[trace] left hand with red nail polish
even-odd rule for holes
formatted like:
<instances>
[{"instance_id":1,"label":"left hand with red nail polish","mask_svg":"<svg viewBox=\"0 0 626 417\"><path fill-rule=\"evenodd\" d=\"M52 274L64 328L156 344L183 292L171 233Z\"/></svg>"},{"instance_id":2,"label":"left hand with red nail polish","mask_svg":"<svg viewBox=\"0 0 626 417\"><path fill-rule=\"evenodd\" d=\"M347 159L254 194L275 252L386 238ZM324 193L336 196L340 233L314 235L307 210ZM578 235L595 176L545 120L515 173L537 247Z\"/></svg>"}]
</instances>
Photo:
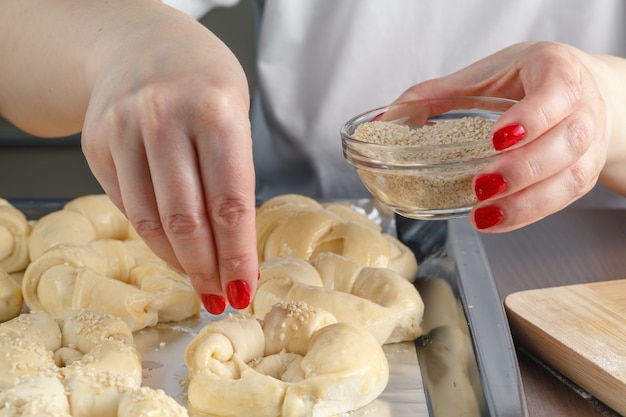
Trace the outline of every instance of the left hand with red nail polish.
<instances>
[{"instance_id":1,"label":"left hand with red nail polish","mask_svg":"<svg viewBox=\"0 0 626 417\"><path fill-rule=\"evenodd\" d=\"M514 230L539 220L562 209L588 193L598 181L615 191L626 196L626 118L622 116L626 111L626 59L606 55L590 54L570 46L553 42L531 42L513 45L448 76L420 83L405 91L395 102L460 95L480 95L510 98L520 100L495 123L493 131L494 148L505 151L500 157L479 172L474 179L474 190L480 202L474 208L471 215L475 227L484 232L494 233Z\"/></svg>"}]
</instances>

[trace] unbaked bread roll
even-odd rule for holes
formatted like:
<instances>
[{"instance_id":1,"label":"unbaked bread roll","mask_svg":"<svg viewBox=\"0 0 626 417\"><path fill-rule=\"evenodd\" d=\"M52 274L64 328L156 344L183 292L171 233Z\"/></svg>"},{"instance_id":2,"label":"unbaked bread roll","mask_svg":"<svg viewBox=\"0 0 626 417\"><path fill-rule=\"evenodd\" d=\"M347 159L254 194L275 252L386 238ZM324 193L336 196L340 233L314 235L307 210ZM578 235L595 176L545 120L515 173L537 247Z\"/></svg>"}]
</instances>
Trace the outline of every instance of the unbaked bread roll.
<instances>
[{"instance_id":1,"label":"unbaked bread roll","mask_svg":"<svg viewBox=\"0 0 626 417\"><path fill-rule=\"evenodd\" d=\"M382 232L380 226L366 216L341 203L333 203L321 204L305 196L286 194L268 200L258 207L256 216L257 238L257 248L260 262L279 256L294 256L306 259L314 259L319 253L332 252L357 259L367 266L391 268L411 280L415 280L417 265L415 257L408 247L392 236Z\"/></svg>"},{"instance_id":2,"label":"unbaked bread roll","mask_svg":"<svg viewBox=\"0 0 626 417\"><path fill-rule=\"evenodd\" d=\"M23 305L23 299L20 285L7 272L0 268L0 323L11 319L18 316L21 313Z\"/></svg>"},{"instance_id":3,"label":"unbaked bread roll","mask_svg":"<svg viewBox=\"0 0 626 417\"><path fill-rule=\"evenodd\" d=\"M124 393L118 407L117 417L187 417L188 413L186 409L163 391L153 389L146 387L141 387Z\"/></svg>"},{"instance_id":4,"label":"unbaked bread roll","mask_svg":"<svg viewBox=\"0 0 626 417\"><path fill-rule=\"evenodd\" d=\"M140 386L142 378L142 368L138 353L134 345L131 331L124 322L115 316L82 310L73 312L65 321L62 332L64 349L73 351L72 362L58 362L66 388L70 393L70 406L74 417L98 415L105 416L115 416L123 393ZM58 361L61 355L56 355Z\"/></svg>"},{"instance_id":5,"label":"unbaked bread roll","mask_svg":"<svg viewBox=\"0 0 626 417\"><path fill-rule=\"evenodd\" d=\"M106 194L95 194L93 195L87 195L76 198L70 201L64 206L63 210L78 213L89 219L95 229L96 235L99 239L112 239L123 240L128 239L131 232L130 228L130 223L124 215L114 204Z\"/></svg>"},{"instance_id":6,"label":"unbaked bread roll","mask_svg":"<svg viewBox=\"0 0 626 417\"><path fill-rule=\"evenodd\" d=\"M414 285L396 272L387 268L365 267L358 260L327 252L319 255L311 262L297 257L276 257L260 264L260 278L255 296L246 311L262 318L276 303L302 301L330 312L341 322L348 322L362 327L372 334L380 344L414 340L423 333L420 325L425 307L420 296Z\"/></svg>"},{"instance_id":7,"label":"unbaked bread roll","mask_svg":"<svg viewBox=\"0 0 626 417\"><path fill-rule=\"evenodd\" d=\"M22 281L22 292L27 305L34 310L43 310L62 321L75 310L86 309L108 313L121 317L133 331L155 325L159 322L183 320L199 313L201 303L186 277L163 262L152 258L137 257L142 251L136 249L140 242L107 239L93 241L87 244L69 243L59 244L47 250L28 265Z\"/></svg>"},{"instance_id":8,"label":"unbaked bread roll","mask_svg":"<svg viewBox=\"0 0 626 417\"><path fill-rule=\"evenodd\" d=\"M26 376L18 381L15 385L0 390L0 414L4 417L72 417L67 394L63 383L58 374L42 373Z\"/></svg>"},{"instance_id":9,"label":"unbaked bread roll","mask_svg":"<svg viewBox=\"0 0 626 417\"><path fill-rule=\"evenodd\" d=\"M359 327L348 323L338 323L332 314L302 303L279 303L261 321L242 313L207 324L191 342L185 351L185 361L189 370L188 401L191 410L211 415L235 417L240 416L274 417L283 416L305 417L312 416L320 417L337 415L365 406L380 395L388 382L389 372L387 360L381 347L371 335Z\"/></svg>"},{"instance_id":10,"label":"unbaked bread roll","mask_svg":"<svg viewBox=\"0 0 626 417\"><path fill-rule=\"evenodd\" d=\"M29 314L23 314L0 325L0 378L0 390L14 386L21 380L27 377L39 374L46 374L55 375L57 370L51 353L61 347L61 331L59 326L53 318L41 311Z\"/></svg>"},{"instance_id":11,"label":"unbaked bread roll","mask_svg":"<svg viewBox=\"0 0 626 417\"><path fill-rule=\"evenodd\" d=\"M92 416L109 417L188 416L187 411L164 393L141 386L142 367L130 329L120 318L107 314L82 310L73 312L63 323L44 312L27 313L0 325L0 412L1 416L30 417L50 416L59 417L83 417Z\"/></svg>"},{"instance_id":12,"label":"unbaked bread roll","mask_svg":"<svg viewBox=\"0 0 626 417\"><path fill-rule=\"evenodd\" d=\"M22 279L23 298L31 309L46 311L58 319L63 319L74 310L85 309L105 312L122 317L133 331L155 325L159 322L179 321L198 314L200 310L200 302L187 277L176 270L157 257L139 237L130 223L105 194L83 196L70 201L60 210L50 213L37 221L29 237L29 247L31 259Z\"/></svg>"},{"instance_id":13,"label":"unbaked bread roll","mask_svg":"<svg viewBox=\"0 0 626 417\"><path fill-rule=\"evenodd\" d=\"M109 239L124 240L129 238L131 228L130 223L107 196L103 194L81 196L68 202L63 209L49 213L36 221L28 239L28 250L31 259L35 259L48 249L60 243L74 243L85 244L98 239Z\"/></svg>"},{"instance_id":14,"label":"unbaked bread roll","mask_svg":"<svg viewBox=\"0 0 626 417\"><path fill-rule=\"evenodd\" d=\"M30 232L30 226L24 214L5 199L0 199L0 268L10 273L21 271L25 269L30 259L28 251L28 239Z\"/></svg>"}]
</instances>

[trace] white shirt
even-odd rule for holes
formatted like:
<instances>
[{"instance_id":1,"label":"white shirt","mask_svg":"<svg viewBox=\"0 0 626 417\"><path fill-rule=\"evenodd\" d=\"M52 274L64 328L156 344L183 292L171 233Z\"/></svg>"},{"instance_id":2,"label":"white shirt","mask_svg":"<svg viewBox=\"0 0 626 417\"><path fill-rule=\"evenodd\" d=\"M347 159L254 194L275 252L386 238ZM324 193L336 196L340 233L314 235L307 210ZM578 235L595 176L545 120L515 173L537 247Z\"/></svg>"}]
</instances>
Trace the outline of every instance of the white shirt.
<instances>
[{"instance_id":1,"label":"white shirt","mask_svg":"<svg viewBox=\"0 0 626 417\"><path fill-rule=\"evenodd\" d=\"M343 159L339 130L343 123L358 113L388 104L408 87L421 81L448 74L514 43L531 40L549 40L567 43L589 52L605 53L626 57L626 2L621 0L357 0L266 0L260 30L257 59L260 100L255 101L253 138L257 176L257 193L260 199L284 192L297 192L315 197L344 198L368 196L353 168ZM185 0L196 4L204 4L202 11L208 10L211 0ZM265 118L260 117L259 101L263 104ZM262 119L268 123L269 131L263 130Z\"/></svg>"}]
</instances>

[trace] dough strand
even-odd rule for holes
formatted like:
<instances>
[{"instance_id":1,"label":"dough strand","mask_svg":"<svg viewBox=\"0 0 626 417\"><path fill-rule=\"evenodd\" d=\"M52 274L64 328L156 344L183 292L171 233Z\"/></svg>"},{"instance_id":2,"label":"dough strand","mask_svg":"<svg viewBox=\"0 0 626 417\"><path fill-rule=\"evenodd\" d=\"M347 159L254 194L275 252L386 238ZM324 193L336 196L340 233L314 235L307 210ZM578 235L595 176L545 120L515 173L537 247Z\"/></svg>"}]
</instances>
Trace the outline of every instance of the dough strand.
<instances>
[{"instance_id":1,"label":"dough strand","mask_svg":"<svg viewBox=\"0 0 626 417\"><path fill-rule=\"evenodd\" d=\"M44 311L25 313L0 325L0 414L9 417L89 417L93 416L108 417L188 417L186 409L162 391L141 386L142 368L139 355L134 344L131 330L120 318L109 314L84 310L78 310L69 315L65 321L58 321Z\"/></svg>"},{"instance_id":2,"label":"dough strand","mask_svg":"<svg viewBox=\"0 0 626 417\"><path fill-rule=\"evenodd\" d=\"M411 281L415 279L417 268L415 257L408 247L391 235L382 232L381 227L365 215L354 210L342 203L319 203L308 197L291 194L285 194L270 199L257 208L257 247L260 263L279 256L293 256L309 260L324 252L331 252L357 259L366 266L391 268Z\"/></svg>"},{"instance_id":3,"label":"dough strand","mask_svg":"<svg viewBox=\"0 0 626 417\"><path fill-rule=\"evenodd\" d=\"M6 271L0 268L0 323L7 321L17 316L21 313L23 306L23 298L20 284Z\"/></svg>"},{"instance_id":4,"label":"dough strand","mask_svg":"<svg viewBox=\"0 0 626 417\"><path fill-rule=\"evenodd\" d=\"M0 268L9 273L19 272L25 269L30 260L28 249L28 240L31 228L24 214L16 208L7 200L0 198Z\"/></svg>"},{"instance_id":5,"label":"dough strand","mask_svg":"<svg viewBox=\"0 0 626 417\"><path fill-rule=\"evenodd\" d=\"M386 357L380 345L368 332L353 324L337 322L332 314L302 302L276 304L262 321L242 313L213 322L204 327L188 346L184 357L189 371L188 402L192 410L215 416L241 417L245 416L268 417L290 416L297 417L322 417L338 415L367 405L381 394L388 382L389 369Z\"/></svg>"},{"instance_id":6,"label":"dough strand","mask_svg":"<svg viewBox=\"0 0 626 417\"><path fill-rule=\"evenodd\" d=\"M414 340L422 334L421 323L424 311L424 304L416 288L400 274L387 268L363 266L358 260L327 252L310 261L292 256L278 257L265 261L260 267L261 276L257 288L257 292L246 312L262 317L277 303L301 301L313 306L329 311L340 321L355 324L369 331L380 344Z\"/></svg>"},{"instance_id":7,"label":"dough strand","mask_svg":"<svg viewBox=\"0 0 626 417\"><path fill-rule=\"evenodd\" d=\"M100 240L84 245L73 243L59 244L49 249L29 264L22 281L22 290L25 301L31 309L46 311L58 319L64 319L75 310L86 309L114 314L122 318L133 332L162 322L174 320L178 321L197 315L200 308L199 300L188 280L177 271L163 263L142 258L135 258L125 249L126 243L122 241L108 240L104 241Z\"/></svg>"},{"instance_id":8,"label":"dough strand","mask_svg":"<svg viewBox=\"0 0 626 417\"><path fill-rule=\"evenodd\" d=\"M158 258L138 236L129 222L106 195L87 195L70 201L60 210L48 214L36 222L28 240L31 260L26 269L22 281L23 298L30 309L46 311L57 319L64 320L73 310L86 309L117 315L123 319L133 332L163 322L180 321L199 314L200 302L187 277Z\"/></svg>"}]
</instances>

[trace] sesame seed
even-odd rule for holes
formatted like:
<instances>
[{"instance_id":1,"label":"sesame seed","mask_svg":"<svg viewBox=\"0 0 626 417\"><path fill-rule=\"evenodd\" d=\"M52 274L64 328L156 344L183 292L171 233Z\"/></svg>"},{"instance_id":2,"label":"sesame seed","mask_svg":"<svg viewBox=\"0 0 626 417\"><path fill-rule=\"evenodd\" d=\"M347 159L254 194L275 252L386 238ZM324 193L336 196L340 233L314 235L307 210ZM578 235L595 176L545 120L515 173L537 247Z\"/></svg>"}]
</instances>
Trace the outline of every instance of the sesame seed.
<instances>
[{"instance_id":1,"label":"sesame seed","mask_svg":"<svg viewBox=\"0 0 626 417\"><path fill-rule=\"evenodd\" d=\"M469 206L477 202L471 186L475 171L487 163L483 161L475 163L473 167L451 167L442 165L485 158L495 153L490 138L494 121L480 117L463 117L462 119L437 122L415 128L386 121L375 121L363 123L356 128L353 137L368 143L392 146L404 147L390 152L384 149L372 149L364 147L359 150L373 160L396 164L417 165L432 165L428 170L419 168L402 170L366 169L356 167L360 177L368 188L378 190L386 194L386 199L397 206L419 210L444 209Z\"/></svg>"}]
</instances>

